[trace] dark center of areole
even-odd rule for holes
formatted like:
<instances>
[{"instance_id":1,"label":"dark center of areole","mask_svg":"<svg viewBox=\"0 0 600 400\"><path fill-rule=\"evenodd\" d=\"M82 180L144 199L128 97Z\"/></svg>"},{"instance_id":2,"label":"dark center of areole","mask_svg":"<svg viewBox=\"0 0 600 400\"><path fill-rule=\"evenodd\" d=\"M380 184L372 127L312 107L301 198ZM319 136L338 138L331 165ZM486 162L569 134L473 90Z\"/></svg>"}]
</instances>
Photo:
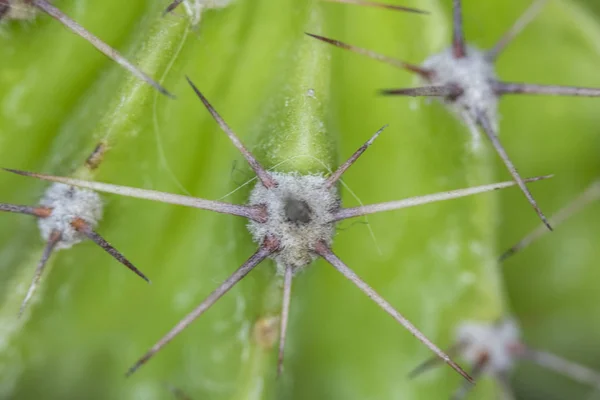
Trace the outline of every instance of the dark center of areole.
<instances>
[{"instance_id":1,"label":"dark center of areole","mask_svg":"<svg viewBox=\"0 0 600 400\"><path fill-rule=\"evenodd\" d=\"M69 199L73 199L75 195L75 188L71 186L67 191L66 193L66 197Z\"/></svg>"},{"instance_id":2,"label":"dark center of areole","mask_svg":"<svg viewBox=\"0 0 600 400\"><path fill-rule=\"evenodd\" d=\"M308 204L303 200L292 198L288 198L285 200L284 209L285 215L288 221L298 224L306 224L312 221L312 210Z\"/></svg>"}]
</instances>

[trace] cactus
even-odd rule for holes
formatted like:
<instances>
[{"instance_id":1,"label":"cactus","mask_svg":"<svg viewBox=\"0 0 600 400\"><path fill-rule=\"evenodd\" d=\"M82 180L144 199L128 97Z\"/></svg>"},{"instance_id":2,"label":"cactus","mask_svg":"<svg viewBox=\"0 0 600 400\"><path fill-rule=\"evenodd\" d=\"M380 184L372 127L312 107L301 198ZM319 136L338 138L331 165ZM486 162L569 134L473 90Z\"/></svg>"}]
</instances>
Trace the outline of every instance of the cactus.
<instances>
[{"instance_id":1,"label":"cactus","mask_svg":"<svg viewBox=\"0 0 600 400\"><path fill-rule=\"evenodd\" d=\"M485 139L474 149L467 127L435 101L377 96L377 89L414 86L412 77L389 66L326 46L305 36L304 32L333 37L401 59L421 61L447 47L452 40L450 0L390 1L430 12L425 15L308 0L236 0L213 9L199 1L187 1L163 17L168 1L86 2L55 0L55 5L117 50L178 98L164 96L114 63L43 13L28 21L2 21L0 25L0 166L245 204L254 184L252 172L183 79L188 74L263 165L276 171L310 173L332 171L385 123L390 126L343 177L342 198L345 206L375 203L511 179ZM407 374L432 354L321 259L294 278L283 374L277 379L277 335L282 283L271 260L260 266L130 378L123 375L142 354L237 268L256 249L244 221L233 216L104 194L104 215L96 229L153 281L149 286L86 242L51 256L36 293L21 318L18 311L45 246L33 218L7 213L0 214L0 398L165 399L173 386L195 399L415 399L448 398L462 382L448 367L411 379ZM600 370L597 272L599 211L593 204L502 264L497 257L540 223L516 188L340 223L332 248L358 274L441 348L452 346L455 328L464 320L494 321L510 313L519 320L526 343ZM598 178L598 99L535 97L504 98L499 105L501 141L524 177L554 173L554 179L528 186L548 217ZM600 10L592 0L553 0L497 61L497 76L509 81L600 87ZM501 7L491 2L463 2L464 23L469 39L480 48L489 48L528 6L519 0L506 0ZM523 364L511 376L517 398L585 398L594 389ZM0 176L0 203L38 205L48 184L2 172ZM473 398L496 398L501 390L496 381L484 377L472 391Z\"/></svg>"}]
</instances>

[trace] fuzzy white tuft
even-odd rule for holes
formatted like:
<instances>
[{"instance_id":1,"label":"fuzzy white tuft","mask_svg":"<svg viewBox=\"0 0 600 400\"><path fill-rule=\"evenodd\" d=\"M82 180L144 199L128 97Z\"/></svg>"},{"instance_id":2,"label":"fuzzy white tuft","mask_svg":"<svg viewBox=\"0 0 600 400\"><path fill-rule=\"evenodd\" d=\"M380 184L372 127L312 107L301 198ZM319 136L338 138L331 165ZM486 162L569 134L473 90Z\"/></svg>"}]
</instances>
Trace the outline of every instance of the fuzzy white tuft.
<instances>
[{"instance_id":1,"label":"fuzzy white tuft","mask_svg":"<svg viewBox=\"0 0 600 400\"><path fill-rule=\"evenodd\" d=\"M54 183L46 190L39 206L47 207L52 209L51 215L46 218L39 218L38 225L43 239L47 241L50 237L52 231L57 230L62 233L60 242L57 244L56 249L67 249L80 242L86 239L86 236L74 229L71 224L74 219L79 218L88 223L91 228L95 228L97 224L102 217L103 205L100 196L95 192L59 183Z\"/></svg>"},{"instance_id":2,"label":"fuzzy white tuft","mask_svg":"<svg viewBox=\"0 0 600 400\"><path fill-rule=\"evenodd\" d=\"M267 235L277 238L281 244L280 250L271 257L277 262L278 273L282 275L287 265L292 266L295 271L309 264L317 257L313 250L316 243L321 242L331 245L335 231L333 216L340 206L340 198L335 187L330 188L326 187L326 179L321 175L302 175L295 173L281 173L271 172L272 176L278 184L276 188L267 189L259 182L252 191L249 202L250 205L266 205L268 216L267 222L263 223L251 221L248 226L254 240L260 244Z\"/></svg>"},{"instance_id":3,"label":"fuzzy white tuft","mask_svg":"<svg viewBox=\"0 0 600 400\"><path fill-rule=\"evenodd\" d=\"M30 4L26 1L22 0L8 0L9 8L7 14L3 15L1 19L10 20L32 20L38 14L38 9ZM48 0L48 2L52 2L52 0Z\"/></svg>"},{"instance_id":4,"label":"fuzzy white tuft","mask_svg":"<svg viewBox=\"0 0 600 400\"><path fill-rule=\"evenodd\" d=\"M463 93L455 99L444 99L444 103L455 112L460 115L466 113L476 122L478 114L483 113L490 121L495 130L497 126L497 109L498 97L495 92L493 86L496 76L493 63L486 59L485 53L471 46L466 46L466 56L462 58L455 58L451 49L447 49L442 52L428 58L421 66L434 72L428 83L437 86L453 85L461 89Z\"/></svg>"},{"instance_id":5,"label":"fuzzy white tuft","mask_svg":"<svg viewBox=\"0 0 600 400\"><path fill-rule=\"evenodd\" d=\"M227 7L233 0L187 0L183 2L183 6L186 12L190 18L192 26L198 25L201 19L202 12L207 9L218 9Z\"/></svg>"},{"instance_id":6,"label":"fuzzy white tuft","mask_svg":"<svg viewBox=\"0 0 600 400\"><path fill-rule=\"evenodd\" d=\"M483 372L492 374L508 371L513 367L516 357L515 350L521 347L520 334L520 330L515 320L511 318L507 318L495 323L466 322L460 325L457 330L457 341L464 344L461 354L467 362L473 365L478 361L482 354L487 354L488 360L484 368Z\"/></svg>"}]
</instances>

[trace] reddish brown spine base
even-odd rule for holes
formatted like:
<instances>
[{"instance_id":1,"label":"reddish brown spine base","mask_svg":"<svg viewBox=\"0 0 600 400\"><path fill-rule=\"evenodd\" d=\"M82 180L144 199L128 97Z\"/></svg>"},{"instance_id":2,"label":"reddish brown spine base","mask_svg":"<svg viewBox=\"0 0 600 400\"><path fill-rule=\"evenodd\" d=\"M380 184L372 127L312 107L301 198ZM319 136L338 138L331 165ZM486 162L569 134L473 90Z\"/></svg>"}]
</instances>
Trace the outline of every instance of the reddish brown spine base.
<instances>
[{"instance_id":1,"label":"reddish brown spine base","mask_svg":"<svg viewBox=\"0 0 600 400\"><path fill-rule=\"evenodd\" d=\"M102 162L105 154L108 149L107 143L103 142L99 142L85 162L85 166L90 170L94 170L98 168Z\"/></svg>"},{"instance_id":2,"label":"reddish brown spine base","mask_svg":"<svg viewBox=\"0 0 600 400\"><path fill-rule=\"evenodd\" d=\"M7 15L10 10L10 6L8 3L9 0L0 0L0 22L3 18L3 17Z\"/></svg>"}]
</instances>

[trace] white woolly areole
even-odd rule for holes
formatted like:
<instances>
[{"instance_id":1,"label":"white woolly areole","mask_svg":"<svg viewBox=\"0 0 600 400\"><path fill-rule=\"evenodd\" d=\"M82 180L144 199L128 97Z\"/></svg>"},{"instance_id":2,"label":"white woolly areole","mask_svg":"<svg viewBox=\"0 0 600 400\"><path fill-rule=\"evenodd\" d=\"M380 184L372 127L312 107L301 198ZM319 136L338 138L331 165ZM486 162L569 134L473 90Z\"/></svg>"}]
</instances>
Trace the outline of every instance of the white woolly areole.
<instances>
[{"instance_id":1,"label":"white woolly areole","mask_svg":"<svg viewBox=\"0 0 600 400\"><path fill-rule=\"evenodd\" d=\"M498 373L508 371L513 367L516 356L513 349L520 347L521 343L520 336L520 330L515 320L510 317L496 323L485 323L467 322L460 325L457 330L457 341L464 344L461 354L467 362L473 365L478 361L482 354L486 353L488 357L487 363L483 371L486 373Z\"/></svg>"},{"instance_id":2,"label":"white woolly areole","mask_svg":"<svg viewBox=\"0 0 600 400\"><path fill-rule=\"evenodd\" d=\"M331 245L335 231L334 212L340 208L340 199L335 185L331 188L325 187L326 179L321 175L302 175L295 173L278 173L274 172L270 174L278 184L276 188L267 189L259 182L251 192L249 205L265 205L267 209L268 219L266 223L251 221L248 226L255 242L261 243L266 236L271 236L280 240L280 250L271 257L277 262L278 273L283 274L288 264L297 270L311 263L317 256L313 250L316 243L321 241Z\"/></svg>"},{"instance_id":3,"label":"white woolly areole","mask_svg":"<svg viewBox=\"0 0 600 400\"><path fill-rule=\"evenodd\" d=\"M9 9L7 13L1 17L2 19L11 20L30 20L34 18L37 14L39 10L35 7L22 0L9 0ZM52 3L52 0L48 0L48 2Z\"/></svg>"},{"instance_id":4,"label":"white woolly areole","mask_svg":"<svg viewBox=\"0 0 600 400\"><path fill-rule=\"evenodd\" d=\"M102 217L103 205L100 196L95 192L85 189L78 188L59 183L53 183L46 191L39 205L53 210L48 218L38 218L38 225L43 239L47 241L54 230L60 231L62 235L59 243L57 244L56 249L67 249L84 240L86 236L74 229L70 224L74 219L79 218L88 223L91 228L95 228L97 224Z\"/></svg>"},{"instance_id":5,"label":"white woolly areole","mask_svg":"<svg viewBox=\"0 0 600 400\"><path fill-rule=\"evenodd\" d=\"M422 65L426 69L434 71L428 83L435 86L453 85L461 89L463 93L455 99L445 98L442 102L460 115L465 113L475 121L479 113L486 115L495 130L497 126L497 109L498 97L495 92L493 86L496 76L493 64L485 57L485 53L471 46L466 46L466 52L465 57L455 58L450 48L428 58Z\"/></svg>"},{"instance_id":6,"label":"white woolly areole","mask_svg":"<svg viewBox=\"0 0 600 400\"><path fill-rule=\"evenodd\" d=\"M234 0L187 0L183 2L183 6L186 12L190 18L192 25L196 25L200 22L202 11L206 9L217 9L226 7Z\"/></svg>"}]
</instances>

